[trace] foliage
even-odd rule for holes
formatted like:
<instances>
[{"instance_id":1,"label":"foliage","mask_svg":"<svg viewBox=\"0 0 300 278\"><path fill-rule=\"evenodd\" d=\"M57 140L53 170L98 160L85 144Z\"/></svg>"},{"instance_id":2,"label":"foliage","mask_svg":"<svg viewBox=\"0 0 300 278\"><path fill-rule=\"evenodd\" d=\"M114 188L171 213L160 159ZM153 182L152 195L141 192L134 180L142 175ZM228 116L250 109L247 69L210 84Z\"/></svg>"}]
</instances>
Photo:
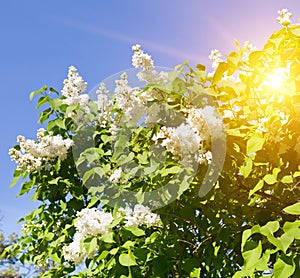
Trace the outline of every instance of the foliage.
<instances>
[{"instance_id":1,"label":"foliage","mask_svg":"<svg viewBox=\"0 0 300 278\"><path fill-rule=\"evenodd\" d=\"M167 82L161 75L158 82L149 82L145 88L137 92L127 84L124 76L118 81L130 94L122 108L120 96L107 103L105 110L77 95L77 102L71 101L70 87L64 88L62 97L55 89L45 87L31 94L30 98L41 94L36 107L47 106L40 114L40 123L48 123L44 136L59 136L63 139L73 139L74 144L64 155L42 161L41 167L25 171L19 168L15 172L13 184L21 177L26 178L21 187L20 195L34 190L34 199L39 200L42 205L24 218L26 232L11 250L23 262L43 266L41 277L61 277L66 274L75 277L258 277L268 273L276 277L298 277L300 270L299 220L300 134L299 126L300 52L300 25L290 25L285 23L282 29L273 33L262 50L253 50L247 43L243 48L236 43L237 51L230 53L223 62L220 55L213 55L215 70L208 74L205 65L198 65L192 69L187 62L177 67L177 71L167 73ZM213 150L213 139L202 137L196 159L197 166L184 158L191 154L188 150L177 148L170 134L186 123L193 110L202 112L209 99L216 106L225 126L226 138L226 155L222 171L214 188L206 194L199 194L204 187L203 181L209 167L224 162ZM86 269L78 272L73 261L67 262L63 250L72 243L78 228L76 214L86 208L97 208L113 215L113 221L106 226L107 233L86 234L79 243ZM129 225L120 208L137 203L154 208L161 220L150 226L140 222L134 227ZM138 114L141 103L153 112L157 103L163 110L162 114L148 125L133 125L134 112ZM75 70L71 68L65 86L84 87ZM196 122L207 121L203 124L200 134L210 133L214 138L214 128L209 130L210 118L201 115ZM136 45L134 65L150 58ZM23 138L11 153L17 161L21 162ZM140 72L145 74L153 71L152 64L148 63ZM213 152L212 162L207 158L199 162L199 156ZM154 192L159 189L155 199L148 198L146 192ZM105 97L105 89L102 85L100 95ZM126 109L129 102L136 110ZM217 144L225 144L219 137ZM26 157L33 164L34 158ZM153 146L159 148L153 153ZM127 194L128 190L137 194Z\"/></svg>"},{"instance_id":2,"label":"foliage","mask_svg":"<svg viewBox=\"0 0 300 278\"><path fill-rule=\"evenodd\" d=\"M10 235L8 239L5 239L5 238L2 232L0 232L0 277L15 278L16 278L20 277L19 270L18 266L16 266L17 261L15 257L12 256L12 254L6 253L4 252L5 248L6 248L16 243L18 239L17 235L15 234Z\"/></svg>"}]
</instances>

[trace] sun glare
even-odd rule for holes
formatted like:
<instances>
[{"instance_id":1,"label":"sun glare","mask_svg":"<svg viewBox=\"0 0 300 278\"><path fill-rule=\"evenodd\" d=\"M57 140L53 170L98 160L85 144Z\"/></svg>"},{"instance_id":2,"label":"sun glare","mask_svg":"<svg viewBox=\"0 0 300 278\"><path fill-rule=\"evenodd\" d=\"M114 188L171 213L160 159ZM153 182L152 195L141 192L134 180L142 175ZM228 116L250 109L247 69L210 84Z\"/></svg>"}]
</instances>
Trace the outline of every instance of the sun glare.
<instances>
[{"instance_id":1,"label":"sun glare","mask_svg":"<svg viewBox=\"0 0 300 278\"><path fill-rule=\"evenodd\" d=\"M277 68L279 69L275 69L273 72L266 74L266 78L264 84L265 85L269 87L270 89L275 90L280 90L284 89L286 85L286 81L288 80L288 72L286 68Z\"/></svg>"}]
</instances>

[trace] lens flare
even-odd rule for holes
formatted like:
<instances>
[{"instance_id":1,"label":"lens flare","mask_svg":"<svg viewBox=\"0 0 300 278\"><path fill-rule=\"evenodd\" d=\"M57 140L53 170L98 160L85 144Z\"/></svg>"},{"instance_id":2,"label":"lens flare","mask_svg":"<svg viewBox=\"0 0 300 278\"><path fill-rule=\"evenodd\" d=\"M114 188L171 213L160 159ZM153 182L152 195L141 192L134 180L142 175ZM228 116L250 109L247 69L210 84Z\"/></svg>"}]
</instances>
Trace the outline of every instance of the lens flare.
<instances>
[{"instance_id":1,"label":"lens flare","mask_svg":"<svg viewBox=\"0 0 300 278\"><path fill-rule=\"evenodd\" d=\"M289 78L288 70L285 68L279 68L274 70L270 73L266 74L266 78L264 82L264 86L265 85L271 89L274 90L278 90L283 91L285 88L287 84L287 82Z\"/></svg>"}]
</instances>

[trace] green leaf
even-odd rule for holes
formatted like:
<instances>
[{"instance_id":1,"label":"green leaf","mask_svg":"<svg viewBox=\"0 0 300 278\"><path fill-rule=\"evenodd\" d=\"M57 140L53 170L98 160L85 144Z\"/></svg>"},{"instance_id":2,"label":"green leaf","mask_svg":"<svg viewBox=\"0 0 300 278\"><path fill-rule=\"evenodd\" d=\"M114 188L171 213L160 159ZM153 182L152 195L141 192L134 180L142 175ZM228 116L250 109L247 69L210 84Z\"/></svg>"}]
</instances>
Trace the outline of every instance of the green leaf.
<instances>
[{"instance_id":1,"label":"green leaf","mask_svg":"<svg viewBox=\"0 0 300 278\"><path fill-rule=\"evenodd\" d=\"M42 93L47 90L47 86L43 86L41 89L31 92L29 97L30 101L31 103L32 101L34 96Z\"/></svg>"},{"instance_id":2,"label":"green leaf","mask_svg":"<svg viewBox=\"0 0 300 278\"><path fill-rule=\"evenodd\" d=\"M260 240L258 244L253 242L247 241L243 249L242 255L245 261L244 263L246 268L248 268L248 266L252 266L256 264L258 262L262 252L262 245Z\"/></svg>"},{"instance_id":3,"label":"green leaf","mask_svg":"<svg viewBox=\"0 0 300 278\"><path fill-rule=\"evenodd\" d=\"M166 256L161 255L155 258L154 257L153 264L153 272L160 277L166 277L166 275L163 275L166 273L168 262ZM155 277L157 277L156 275Z\"/></svg>"},{"instance_id":4,"label":"green leaf","mask_svg":"<svg viewBox=\"0 0 300 278\"><path fill-rule=\"evenodd\" d=\"M181 167L177 166L172 166L174 167L167 168L162 170L161 173L162 171L161 175L162 177L167 176L170 174L176 174L183 171L183 169Z\"/></svg>"},{"instance_id":5,"label":"green leaf","mask_svg":"<svg viewBox=\"0 0 300 278\"><path fill-rule=\"evenodd\" d=\"M126 227L126 230L130 231L132 234L138 237L143 236L145 235L145 231L139 228L135 227Z\"/></svg>"},{"instance_id":6,"label":"green leaf","mask_svg":"<svg viewBox=\"0 0 300 278\"><path fill-rule=\"evenodd\" d=\"M287 250L291 244L294 240L294 237L292 233L284 233L280 238L280 242L283 250L285 254L287 251Z\"/></svg>"},{"instance_id":7,"label":"green leaf","mask_svg":"<svg viewBox=\"0 0 300 278\"><path fill-rule=\"evenodd\" d=\"M131 249L136 243L137 242L129 240L125 242L125 243L121 246L126 249Z\"/></svg>"},{"instance_id":8,"label":"green leaf","mask_svg":"<svg viewBox=\"0 0 300 278\"><path fill-rule=\"evenodd\" d=\"M52 87L50 87L49 90L54 93L58 95L59 95L59 92Z\"/></svg>"},{"instance_id":9,"label":"green leaf","mask_svg":"<svg viewBox=\"0 0 300 278\"><path fill-rule=\"evenodd\" d=\"M300 171L295 171L293 174L293 178L299 177L300 175Z\"/></svg>"},{"instance_id":10,"label":"green leaf","mask_svg":"<svg viewBox=\"0 0 300 278\"><path fill-rule=\"evenodd\" d=\"M55 120L54 123L54 124L62 129L66 130L67 129L65 123L65 119L63 120L59 118Z\"/></svg>"},{"instance_id":11,"label":"green leaf","mask_svg":"<svg viewBox=\"0 0 300 278\"><path fill-rule=\"evenodd\" d=\"M294 273L295 267L295 266L293 263L292 265L287 263L283 260L280 258L279 257L274 265L274 275L271 277L278 278L283 278L292 277L290 276Z\"/></svg>"},{"instance_id":12,"label":"green leaf","mask_svg":"<svg viewBox=\"0 0 300 278\"><path fill-rule=\"evenodd\" d=\"M180 72L176 71L171 71L173 72L168 72L168 77L169 81L173 82L178 76Z\"/></svg>"},{"instance_id":13,"label":"green leaf","mask_svg":"<svg viewBox=\"0 0 300 278\"><path fill-rule=\"evenodd\" d=\"M196 67L199 71L206 71L206 66L202 64L197 64Z\"/></svg>"},{"instance_id":14,"label":"green leaf","mask_svg":"<svg viewBox=\"0 0 300 278\"><path fill-rule=\"evenodd\" d=\"M253 164L252 159L248 157L247 157L245 161L244 166L243 164L240 168L240 173L244 176L242 177L247 178L251 172Z\"/></svg>"},{"instance_id":15,"label":"green leaf","mask_svg":"<svg viewBox=\"0 0 300 278\"><path fill-rule=\"evenodd\" d=\"M51 258L54 262L59 263L60 263L61 260L57 253L53 253L51 256Z\"/></svg>"},{"instance_id":16,"label":"green leaf","mask_svg":"<svg viewBox=\"0 0 300 278\"><path fill-rule=\"evenodd\" d=\"M22 176L22 171L16 170L14 172L14 177L11 182L10 185L10 187L13 187L18 181Z\"/></svg>"},{"instance_id":17,"label":"green leaf","mask_svg":"<svg viewBox=\"0 0 300 278\"><path fill-rule=\"evenodd\" d=\"M144 151L142 154L138 154L137 156L137 160L138 159L140 164L148 164L148 156L147 152Z\"/></svg>"},{"instance_id":18,"label":"green leaf","mask_svg":"<svg viewBox=\"0 0 300 278\"><path fill-rule=\"evenodd\" d=\"M293 26L289 28L289 30L292 34L297 36L300 37L300 30L299 26L295 25L297 26Z\"/></svg>"},{"instance_id":19,"label":"green leaf","mask_svg":"<svg viewBox=\"0 0 300 278\"><path fill-rule=\"evenodd\" d=\"M222 79L224 74L228 69L228 64L224 62L220 62L215 72L213 77L212 84L216 84L217 83Z\"/></svg>"},{"instance_id":20,"label":"green leaf","mask_svg":"<svg viewBox=\"0 0 300 278\"><path fill-rule=\"evenodd\" d=\"M97 260L99 261L105 259L109 253L109 251L107 250L103 250L99 256L98 256Z\"/></svg>"},{"instance_id":21,"label":"green leaf","mask_svg":"<svg viewBox=\"0 0 300 278\"><path fill-rule=\"evenodd\" d=\"M247 142L247 148L246 153L249 154L256 152L262 149L265 141L264 137L260 134L254 134Z\"/></svg>"},{"instance_id":22,"label":"green leaf","mask_svg":"<svg viewBox=\"0 0 300 278\"><path fill-rule=\"evenodd\" d=\"M267 184L271 185L276 183L277 181L277 179L273 176L275 175L270 174L266 174L268 175L265 175L263 179Z\"/></svg>"},{"instance_id":23,"label":"green leaf","mask_svg":"<svg viewBox=\"0 0 300 278\"><path fill-rule=\"evenodd\" d=\"M264 182L264 180L259 180L259 181L255 186L254 188L250 190L249 194L249 198L250 197L256 192L263 188Z\"/></svg>"},{"instance_id":24,"label":"green leaf","mask_svg":"<svg viewBox=\"0 0 300 278\"><path fill-rule=\"evenodd\" d=\"M109 232L104 234L101 236L101 239L106 243L113 243L115 242L113 238L113 234L114 236L113 232Z\"/></svg>"},{"instance_id":25,"label":"green leaf","mask_svg":"<svg viewBox=\"0 0 300 278\"><path fill-rule=\"evenodd\" d=\"M260 233L267 236L268 234L272 234L276 232L280 227L279 222L277 221L271 221L269 222L265 225L260 228Z\"/></svg>"},{"instance_id":26,"label":"green leaf","mask_svg":"<svg viewBox=\"0 0 300 278\"><path fill-rule=\"evenodd\" d=\"M255 65L259 65L261 62L261 58L265 55L263 51L254 51L250 53L249 58L250 63L254 64Z\"/></svg>"},{"instance_id":27,"label":"green leaf","mask_svg":"<svg viewBox=\"0 0 300 278\"><path fill-rule=\"evenodd\" d=\"M52 241L55 235L54 233L50 232L45 235L45 239L48 241Z\"/></svg>"},{"instance_id":28,"label":"green leaf","mask_svg":"<svg viewBox=\"0 0 300 278\"><path fill-rule=\"evenodd\" d=\"M97 238L95 237L91 238L88 238L84 240L84 245L88 255L93 254L98 247Z\"/></svg>"},{"instance_id":29,"label":"green leaf","mask_svg":"<svg viewBox=\"0 0 300 278\"><path fill-rule=\"evenodd\" d=\"M119 247L116 247L112 249L109 251L110 254L114 256L115 255L116 255L119 249Z\"/></svg>"},{"instance_id":30,"label":"green leaf","mask_svg":"<svg viewBox=\"0 0 300 278\"><path fill-rule=\"evenodd\" d=\"M102 167L95 167L93 168L95 173L100 177L102 177L105 173Z\"/></svg>"},{"instance_id":31,"label":"green leaf","mask_svg":"<svg viewBox=\"0 0 300 278\"><path fill-rule=\"evenodd\" d=\"M46 95L46 96L39 97L41 98L39 99L37 104L36 109L38 109L44 104L50 101L51 100L49 96Z\"/></svg>"},{"instance_id":32,"label":"green leaf","mask_svg":"<svg viewBox=\"0 0 300 278\"><path fill-rule=\"evenodd\" d=\"M281 179L282 184L283 183L287 183L285 184L293 183L293 177L291 175L287 175L285 176Z\"/></svg>"},{"instance_id":33,"label":"green leaf","mask_svg":"<svg viewBox=\"0 0 300 278\"><path fill-rule=\"evenodd\" d=\"M190 274L190 278L200 278L201 268L194 268L192 272Z\"/></svg>"},{"instance_id":34,"label":"green leaf","mask_svg":"<svg viewBox=\"0 0 300 278\"><path fill-rule=\"evenodd\" d=\"M70 113L71 113L78 108L78 105L69 105L66 110L66 113L65 113L67 117L68 117Z\"/></svg>"},{"instance_id":35,"label":"green leaf","mask_svg":"<svg viewBox=\"0 0 300 278\"><path fill-rule=\"evenodd\" d=\"M296 215L300 215L300 202L299 202L297 203L296 203L285 208L282 210L289 214Z\"/></svg>"},{"instance_id":36,"label":"green leaf","mask_svg":"<svg viewBox=\"0 0 300 278\"><path fill-rule=\"evenodd\" d=\"M296 220L293 222L285 222L283 226L283 231L288 234L290 234L294 236L294 238L299 239L300 239L300 220Z\"/></svg>"},{"instance_id":37,"label":"green leaf","mask_svg":"<svg viewBox=\"0 0 300 278\"><path fill-rule=\"evenodd\" d=\"M129 254L125 253L121 253L123 254L120 254L119 259L120 264L124 266L132 266L137 265L134 255L130 253Z\"/></svg>"},{"instance_id":38,"label":"green leaf","mask_svg":"<svg viewBox=\"0 0 300 278\"><path fill-rule=\"evenodd\" d=\"M45 110L40 113L40 117L38 123L44 123L50 116L53 112L54 111L50 108L49 108Z\"/></svg>"},{"instance_id":39,"label":"green leaf","mask_svg":"<svg viewBox=\"0 0 300 278\"><path fill-rule=\"evenodd\" d=\"M158 167L158 164L152 163L151 163L150 167L144 167L144 175L146 176L156 171Z\"/></svg>"},{"instance_id":40,"label":"green leaf","mask_svg":"<svg viewBox=\"0 0 300 278\"><path fill-rule=\"evenodd\" d=\"M104 134L102 136L101 134L101 139L103 142L105 144L111 141L111 136Z\"/></svg>"},{"instance_id":41,"label":"green leaf","mask_svg":"<svg viewBox=\"0 0 300 278\"><path fill-rule=\"evenodd\" d=\"M90 208L94 206L99 200L99 198L98 197L93 195L92 197L91 195L91 198L87 207Z\"/></svg>"},{"instance_id":42,"label":"green leaf","mask_svg":"<svg viewBox=\"0 0 300 278\"><path fill-rule=\"evenodd\" d=\"M262 256L256 264L255 267L258 271L262 271L270 269L269 268L268 263L270 259L270 252L271 254L270 250L267 249L263 254Z\"/></svg>"},{"instance_id":43,"label":"green leaf","mask_svg":"<svg viewBox=\"0 0 300 278\"><path fill-rule=\"evenodd\" d=\"M82 180L83 184L87 184L86 183L95 172L93 167L92 169L89 170L84 173L83 178Z\"/></svg>"},{"instance_id":44,"label":"green leaf","mask_svg":"<svg viewBox=\"0 0 300 278\"><path fill-rule=\"evenodd\" d=\"M54 179L49 181L48 184L55 185L57 185L59 180L62 178L60 177L58 177Z\"/></svg>"},{"instance_id":45,"label":"green leaf","mask_svg":"<svg viewBox=\"0 0 300 278\"><path fill-rule=\"evenodd\" d=\"M242 240L241 245L242 249L246 243L246 242L251 235L255 233L259 233L260 231L260 226L258 225L253 226L251 229L249 229L245 230L242 235Z\"/></svg>"},{"instance_id":46,"label":"green leaf","mask_svg":"<svg viewBox=\"0 0 300 278\"><path fill-rule=\"evenodd\" d=\"M22 183L21 189L19 195L19 196L23 195L28 192L29 192L31 188L35 185L36 178L35 175L32 179L26 182Z\"/></svg>"}]
</instances>

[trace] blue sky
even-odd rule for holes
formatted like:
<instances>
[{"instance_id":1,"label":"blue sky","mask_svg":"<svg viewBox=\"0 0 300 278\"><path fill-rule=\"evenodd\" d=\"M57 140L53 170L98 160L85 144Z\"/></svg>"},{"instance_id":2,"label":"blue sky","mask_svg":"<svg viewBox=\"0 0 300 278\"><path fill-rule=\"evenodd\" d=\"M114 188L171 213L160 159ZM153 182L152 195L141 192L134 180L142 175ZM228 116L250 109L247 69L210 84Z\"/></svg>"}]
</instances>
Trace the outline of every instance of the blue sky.
<instances>
[{"instance_id":1,"label":"blue sky","mask_svg":"<svg viewBox=\"0 0 300 278\"><path fill-rule=\"evenodd\" d=\"M225 54L234 50L234 38L242 43L247 39L260 49L273 31L281 27L276 21L278 9L287 8L294 14L291 21L298 23L300 16L300 5L298 0L253 0L249 1L231 0L164 0L140 1L136 0L122 1L101 1L97 0L81 1L67 0L39 1L35 0L25 1L10 0L1 2L0 17L0 75L2 102L0 113L0 119L2 128L0 150L0 210L3 217L0 229L7 234L20 229L16 223L19 218L24 216L38 205L30 201L30 196L15 197L19 190L19 185L9 188L15 165L8 156L8 149L16 144L16 136L21 134L29 138L35 138L36 131L39 127L37 123L39 113L29 101L29 93L45 85L61 90L63 79L67 76L68 65L74 65L89 84L90 89L107 77L131 66L131 45L140 43L145 50L151 54L157 66L172 67L186 60L190 60L192 66L198 63L209 64L208 57L212 48L216 48Z\"/></svg>"}]
</instances>

